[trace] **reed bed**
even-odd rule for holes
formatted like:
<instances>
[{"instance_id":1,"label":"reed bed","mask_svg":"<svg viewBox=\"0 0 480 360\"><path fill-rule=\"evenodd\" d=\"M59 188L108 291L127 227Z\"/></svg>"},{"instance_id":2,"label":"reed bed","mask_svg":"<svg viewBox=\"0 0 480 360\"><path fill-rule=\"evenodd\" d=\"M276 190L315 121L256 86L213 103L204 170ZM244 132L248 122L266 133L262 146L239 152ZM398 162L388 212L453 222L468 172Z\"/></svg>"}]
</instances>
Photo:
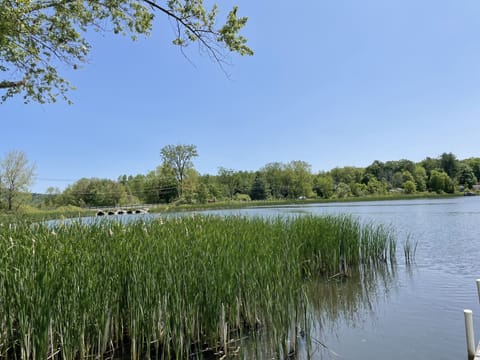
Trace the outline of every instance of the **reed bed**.
<instances>
[{"instance_id":1,"label":"reed bed","mask_svg":"<svg viewBox=\"0 0 480 360\"><path fill-rule=\"evenodd\" d=\"M319 276L332 276L373 263L389 261L389 255L395 249L390 233L381 227L364 226L349 216L263 219L265 218L194 216L123 224L105 220L87 225L77 223L53 226L24 223L0 225L0 359L65 359L112 358L122 354L130 359L151 358L171 359L200 358L208 355L227 356L237 351L235 340L259 328L277 348L277 354L285 354L292 345L292 332L302 321L308 301L305 285L308 279Z\"/></svg>"}]
</instances>

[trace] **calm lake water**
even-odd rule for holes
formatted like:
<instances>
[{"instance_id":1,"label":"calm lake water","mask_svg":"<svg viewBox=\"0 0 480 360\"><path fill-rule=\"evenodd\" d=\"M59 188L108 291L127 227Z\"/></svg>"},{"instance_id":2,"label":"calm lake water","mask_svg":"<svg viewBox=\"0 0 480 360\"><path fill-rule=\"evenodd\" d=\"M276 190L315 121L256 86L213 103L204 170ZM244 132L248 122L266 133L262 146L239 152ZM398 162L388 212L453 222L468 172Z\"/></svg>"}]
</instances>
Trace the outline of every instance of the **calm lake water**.
<instances>
[{"instance_id":1,"label":"calm lake water","mask_svg":"<svg viewBox=\"0 0 480 360\"><path fill-rule=\"evenodd\" d=\"M313 334L312 359L370 360L375 359L445 359L467 359L463 309L473 309L475 331L478 342L480 335L480 308L475 281L480 275L480 196L447 199L340 203L274 207L223 211L209 211L208 214L235 214L253 216L295 216L305 214L351 214L362 221L391 226L397 236L398 246L398 261L397 266L380 270L373 274L350 278L345 282L332 282L312 284L312 307L311 316L316 320ZM415 260L413 266L406 266L403 260L402 244L407 238L418 243ZM247 348L244 358L271 358L271 354L252 355ZM306 359L306 353L299 352L299 359Z\"/></svg>"},{"instance_id":2,"label":"calm lake water","mask_svg":"<svg viewBox=\"0 0 480 360\"><path fill-rule=\"evenodd\" d=\"M372 280L351 279L345 283L320 284L316 292L320 304L314 315L319 319L313 337L322 343L313 346L314 359L326 359L368 360L375 359L467 359L463 311L466 307L473 310L476 341L480 335L480 308L475 281L480 275L480 197L461 197L449 199L365 202L322 204L228 211L213 211L209 213L221 214L230 213L237 214L267 216L313 214L352 214L363 221L392 226L397 236L399 246L397 266L377 276ZM418 242L415 263L410 268L404 264L401 244L408 238Z\"/></svg>"}]
</instances>

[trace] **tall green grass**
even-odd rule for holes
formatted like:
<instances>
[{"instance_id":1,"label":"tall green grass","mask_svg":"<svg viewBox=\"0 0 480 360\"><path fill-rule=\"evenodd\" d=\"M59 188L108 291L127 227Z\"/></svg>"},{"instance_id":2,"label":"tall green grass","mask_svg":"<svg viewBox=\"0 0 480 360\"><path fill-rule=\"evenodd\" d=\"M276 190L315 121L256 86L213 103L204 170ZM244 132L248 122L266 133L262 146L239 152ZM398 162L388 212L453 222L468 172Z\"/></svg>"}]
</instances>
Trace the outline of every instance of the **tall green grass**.
<instances>
[{"instance_id":1,"label":"tall green grass","mask_svg":"<svg viewBox=\"0 0 480 360\"><path fill-rule=\"evenodd\" d=\"M82 359L123 354L132 359L148 358L183 359L204 354L229 355L236 351L236 339L261 327L279 356L289 351L296 325L308 319L304 316L309 297L305 289L306 280L319 276L331 276L374 263L389 261L395 248L390 233L382 228L363 226L351 217L304 217L281 219L230 217L225 218L196 216L123 224L103 220L89 225L74 224L53 226L21 223L0 226L0 358L17 359Z\"/></svg>"}]
</instances>

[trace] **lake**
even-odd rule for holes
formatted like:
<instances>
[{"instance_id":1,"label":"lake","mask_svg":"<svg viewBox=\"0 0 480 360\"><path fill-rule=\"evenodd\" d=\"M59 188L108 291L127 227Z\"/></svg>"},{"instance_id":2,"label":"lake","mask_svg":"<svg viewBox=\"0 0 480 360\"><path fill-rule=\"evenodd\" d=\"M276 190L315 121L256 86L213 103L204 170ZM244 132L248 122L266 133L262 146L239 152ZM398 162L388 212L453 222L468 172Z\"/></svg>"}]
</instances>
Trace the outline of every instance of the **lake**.
<instances>
[{"instance_id":1,"label":"lake","mask_svg":"<svg viewBox=\"0 0 480 360\"><path fill-rule=\"evenodd\" d=\"M480 309L475 280L480 277L480 197L461 197L445 199L337 203L221 211L210 211L211 214L234 214L268 216L312 214L350 214L357 217L363 222L381 223L394 228L398 242L398 265L385 276L377 276L372 284L361 284L359 279L354 278L342 283L333 282L322 284L318 292L318 299L329 302L332 295L337 299L336 307L328 306L317 311L318 321L313 337L318 341L312 351L314 359L450 359L467 359L463 309L473 309L476 342L480 333ZM415 260L413 266L406 266L403 260L403 251L401 245L407 238L418 243ZM352 296L355 291L360 294Z\"/></svg>"}]
</instances>

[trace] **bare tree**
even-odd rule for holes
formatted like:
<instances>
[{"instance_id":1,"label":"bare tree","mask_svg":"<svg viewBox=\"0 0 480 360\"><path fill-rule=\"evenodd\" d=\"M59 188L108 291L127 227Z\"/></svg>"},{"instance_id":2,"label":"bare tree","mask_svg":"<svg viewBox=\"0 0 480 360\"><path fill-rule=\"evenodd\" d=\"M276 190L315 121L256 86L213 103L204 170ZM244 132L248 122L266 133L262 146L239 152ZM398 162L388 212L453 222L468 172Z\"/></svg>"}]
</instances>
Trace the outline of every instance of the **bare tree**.
<instances>
[{"instance_id":1,"label":"bare tree","mask_svg":"<svg viewBox=\"0 0 480 360\"><path fill-rule=\"evenodd\" d=\"M28 187L33 184L35 173L35 165L29 163L26 154L22 151L13 150L7 153L4 159L0 160L0 194L6 204L6 209L9 211L16 210L21 203L25 193L28 193Z\"/></svg>"}]
</instances>

